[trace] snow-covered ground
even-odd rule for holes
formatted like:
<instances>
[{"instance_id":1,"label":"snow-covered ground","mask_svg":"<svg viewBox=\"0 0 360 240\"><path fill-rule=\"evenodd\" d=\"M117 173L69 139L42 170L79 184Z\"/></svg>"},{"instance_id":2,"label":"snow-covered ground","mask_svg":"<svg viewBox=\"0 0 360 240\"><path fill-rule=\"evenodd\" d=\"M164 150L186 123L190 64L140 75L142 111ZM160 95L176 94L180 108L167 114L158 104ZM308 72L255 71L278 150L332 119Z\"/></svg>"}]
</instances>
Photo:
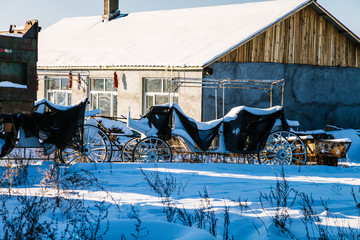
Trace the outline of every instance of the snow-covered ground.
<instances>
[{"instance_id":1,"label":"snow-covered ground","mask_svg":"<svg viewBox=\"0 0 360 240\"><path fill-rule=\"evenodd\" d=\"M357 131L349 129L328 132L338 139L350 139L352 143L347 155L347 159L342 159L338 167L322 166L282 166L251 164L199 163L112 163L80 163L69 166L60 166L51 161L38 161L24 168L9 165L15 162L0 160L0 229L0 239L16 239L31 238L30 232L36 232L34 239L142 239L163 240L242 239L323 239L360 239L360 139ZM118 128L126 133L125 125L115 126L113 122L103 121L107 128Z\"/></svg>"},{"instance_id":2,"label":"snow-covered ground","mask_svg":"<svg viewBox=\"0 0 360 240\"><path fill-rule=\"evenodd\" d=\"M52 180L48 177L44 180L45 173L53 166L54 162L45 162L28 167L27 181L12 187L11 195L44 196L54 200L61 196L60 204L49 208L42 218L48 219L57 219L58 232L64 231L72 218L67 215L70 211L72 216L79 215L85 227L92 220L96 226L96 218L86 218L80 214L85 208L96 215L99 211L99 202L105 202L103 213L98 235L105 239L195 239L289 239L293 237L298 239L319 238L319 233L324 233L332 239L341 239L341 234L352 235L356 240L360 236L359 209L356 201L360 202L360 165L355 163L346 164L341 167L315 166L278 166L242 164L221 164L217 163L197 164L184 163L142 164L130 163L76 164L72 166L59 168L60 177ZM4 205L7 209L10 217L18 216L22 205L16 197L3 198L9 194L8 182L3 182L2 197L4 204L0 209L0 214L4 215ZM74 201L78 199L83 204L68 212L64 210L64 201ZM155 193L146 180L146 176L151 184L160 186ZM181 213L187 213L189 221L180 221ZM285 222L283 230L276 226L274 219L278 219L278 226ZM314 211L308 211L305 218L303 213L305 209ZM287 202L276 202L287 197ZM0 221L0 225L4 229L4 221ZM4 231L0 233L0 238L4 237ZM1 167L0 174L7 168ZM282 168L285 176L285 182L282 173ZM224 217L227 212L230 218ZM52 172L49 176L57 176ZM56 237L60 240L60 232ZM308 202L311 207L306 208ZM282 195L278 199L277 194ZM201 225L201 217L204 217ZM224 219L228 219L227 225ZM51 212L54 208L56 213Z\"/></svg>"}]
</instances>

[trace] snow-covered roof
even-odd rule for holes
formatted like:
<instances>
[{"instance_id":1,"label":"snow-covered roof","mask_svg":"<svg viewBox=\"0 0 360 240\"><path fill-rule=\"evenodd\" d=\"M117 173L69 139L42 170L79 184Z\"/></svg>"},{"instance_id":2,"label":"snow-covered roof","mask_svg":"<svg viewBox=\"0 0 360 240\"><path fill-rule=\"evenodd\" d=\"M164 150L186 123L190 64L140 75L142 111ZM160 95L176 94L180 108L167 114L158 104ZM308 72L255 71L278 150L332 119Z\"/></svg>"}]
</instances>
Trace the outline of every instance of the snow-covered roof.
<instances>
[{"instance_id":1,"label":"snow-covered roof","mask_svg":"<svg viewBox=\"0 0 360 240\"><path fill-rule=\"evenodd\" d=\"M38 67L101 67L124 66L142 66L201 67L244 42L284 17L310 2L312 0L277 0L260 2L219 6L172 10L132 13L126 16L119 17L113 20L103 22L102 16L74 18L65 18L41 32L39 36L39 56Z\"/></svg>"}]
</instances>

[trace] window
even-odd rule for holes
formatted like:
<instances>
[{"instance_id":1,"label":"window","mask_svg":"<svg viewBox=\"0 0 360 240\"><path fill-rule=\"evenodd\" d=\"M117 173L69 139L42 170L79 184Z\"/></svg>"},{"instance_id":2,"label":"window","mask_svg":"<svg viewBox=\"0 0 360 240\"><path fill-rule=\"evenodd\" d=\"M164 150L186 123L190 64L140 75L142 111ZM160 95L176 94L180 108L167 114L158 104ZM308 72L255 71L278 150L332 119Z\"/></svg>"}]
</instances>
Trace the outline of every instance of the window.
<instances>
[{"instance_id":1,"label":"window","mask_svg":"<svg viewBox=\"0 0 360 240\"><path fill-rule=\"evenodd\" d=\"M72 95L71 94L71 90L69 87L69 79L67 78L49 78L45 77L46 81L47 79L47 99L52 102L59 105L63 105L66 106L71 105L71 99Z\"/></svg>"},{"instance_id":2,"label":"window","mask_svg":"<svg viewBox=\"0 0 360 240\"><path fill-rule=\"evenodd\" d=\"M154 105L158 105L168 103L170 102L170 98L172 98L172 102L177 103L178 103L178 93L177 91L173 93L173 92L170 93L169 81L165 79L155 78L144 78L143 82L144 86L144 112L146 112L148 108Z\"/></svg>"},{"instance_id":3,"label":"window","mask_svg":"<svg viewBox=\"0 0 360 240\"><path fill-rule=\"evenodd\" d=\"M101 111L101 116L116 117L117 115L117 91L113 84L113 79L91 79L90 84L91 104L91 108L94 109L100 109Z\"/></svg>"}]
</instances>

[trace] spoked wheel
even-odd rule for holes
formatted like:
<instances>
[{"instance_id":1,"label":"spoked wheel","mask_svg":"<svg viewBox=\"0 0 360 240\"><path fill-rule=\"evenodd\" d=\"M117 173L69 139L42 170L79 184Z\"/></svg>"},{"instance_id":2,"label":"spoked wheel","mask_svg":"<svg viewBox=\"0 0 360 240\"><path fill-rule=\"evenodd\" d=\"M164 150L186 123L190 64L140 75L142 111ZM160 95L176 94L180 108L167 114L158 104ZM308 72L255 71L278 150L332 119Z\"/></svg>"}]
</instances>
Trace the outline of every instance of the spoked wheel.
<instances>
[{"instance_id":1,"label":"spoked wheel","mask_svg":"<svg viewBox=\"0 0 360 240\"><path fill-rule=\"evenodd\" d=\"M149 138L145 138L138 142L134 149L133 154L133 161L140 162L171 162L172 160L172 153L170 148L168 144L164 141L159 138L155 137L147 137Z\"/></svg>"},{"instance_id":2,"label":"spoked wheel","mask_svg":"<svg viewBox=\"0 0 360 240\"><path fill-rule=\"evenodd\" d=\"M102 162L111 160L112 152L112 148L110 140L106 134L102 130L95 126L89 125L84 125L83 137L81 139L81 133L73 139L72 143L67 147L60 152L60 156L62 163L67 164L72 164L82 162ZM83 142L80 141L83 139Z\"/></svg>"},{"instance_id":3,"label":"spoked wheel","mask_svg":"<svg viewBox=\"0 0 360 240\"><path fill-rule=\"evenodd\" d=\"M133 161L133 151L136 145L141 139L139 138L133 138L131 139L125 143L121 150L121 160L124 162L129 162Z\"/></svg>"},{"instance_id":4,"label":"spoked wheel","mask_svg":"<svg viewBox=\"0 0 360 240\"><path fill-rule=\"evenodd\" d=\"M301 165L305 165L307 157L307 152L305 143L295 134L291 132L285 131L278 131L270 134L268 138L264 148L259 154L259 161L263 164L288 165L292 164Z\"/></svg>"}]
</instances>

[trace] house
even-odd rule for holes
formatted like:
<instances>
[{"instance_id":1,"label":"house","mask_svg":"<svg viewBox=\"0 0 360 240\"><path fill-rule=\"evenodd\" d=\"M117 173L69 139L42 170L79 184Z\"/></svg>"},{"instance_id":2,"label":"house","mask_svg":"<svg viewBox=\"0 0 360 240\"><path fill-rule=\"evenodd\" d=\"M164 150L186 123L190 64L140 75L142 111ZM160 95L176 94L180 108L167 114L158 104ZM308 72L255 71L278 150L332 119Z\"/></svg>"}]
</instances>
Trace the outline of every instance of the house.
<instances>
[{"instance_id":1,"label":"house","mask_svg":"<svg viewBox=\"0 0 360 240\"><path fill-rule=\"evenodd\" d=\"M117 0L105 0L104 16L65 18L41 32L39 38L39 59L38 63L39 83L38 99L45 97L60 104L71 104L86 96L90 97L92 108L101 108L104 115L113 116L126 115L130 105L134 116L143 115L149 106L169 102L177 102L186 114L198 120L207 121L222 116L218 112L226 112L235 106L244 105L255 107L269 107L269 97L264 91L246 90L234 88L225 89L176 86L172 79L196 79L202 81L213 79L245 80L274 80L285 79L285 87L283 104L287 118L299 120L303 129L323 127L327 124L348 128L360 128L360 99L358 94L360 87L360 39L314 0L280 0L209 7L123 14L118 11Z\"/></svg>"}]
</instances>

